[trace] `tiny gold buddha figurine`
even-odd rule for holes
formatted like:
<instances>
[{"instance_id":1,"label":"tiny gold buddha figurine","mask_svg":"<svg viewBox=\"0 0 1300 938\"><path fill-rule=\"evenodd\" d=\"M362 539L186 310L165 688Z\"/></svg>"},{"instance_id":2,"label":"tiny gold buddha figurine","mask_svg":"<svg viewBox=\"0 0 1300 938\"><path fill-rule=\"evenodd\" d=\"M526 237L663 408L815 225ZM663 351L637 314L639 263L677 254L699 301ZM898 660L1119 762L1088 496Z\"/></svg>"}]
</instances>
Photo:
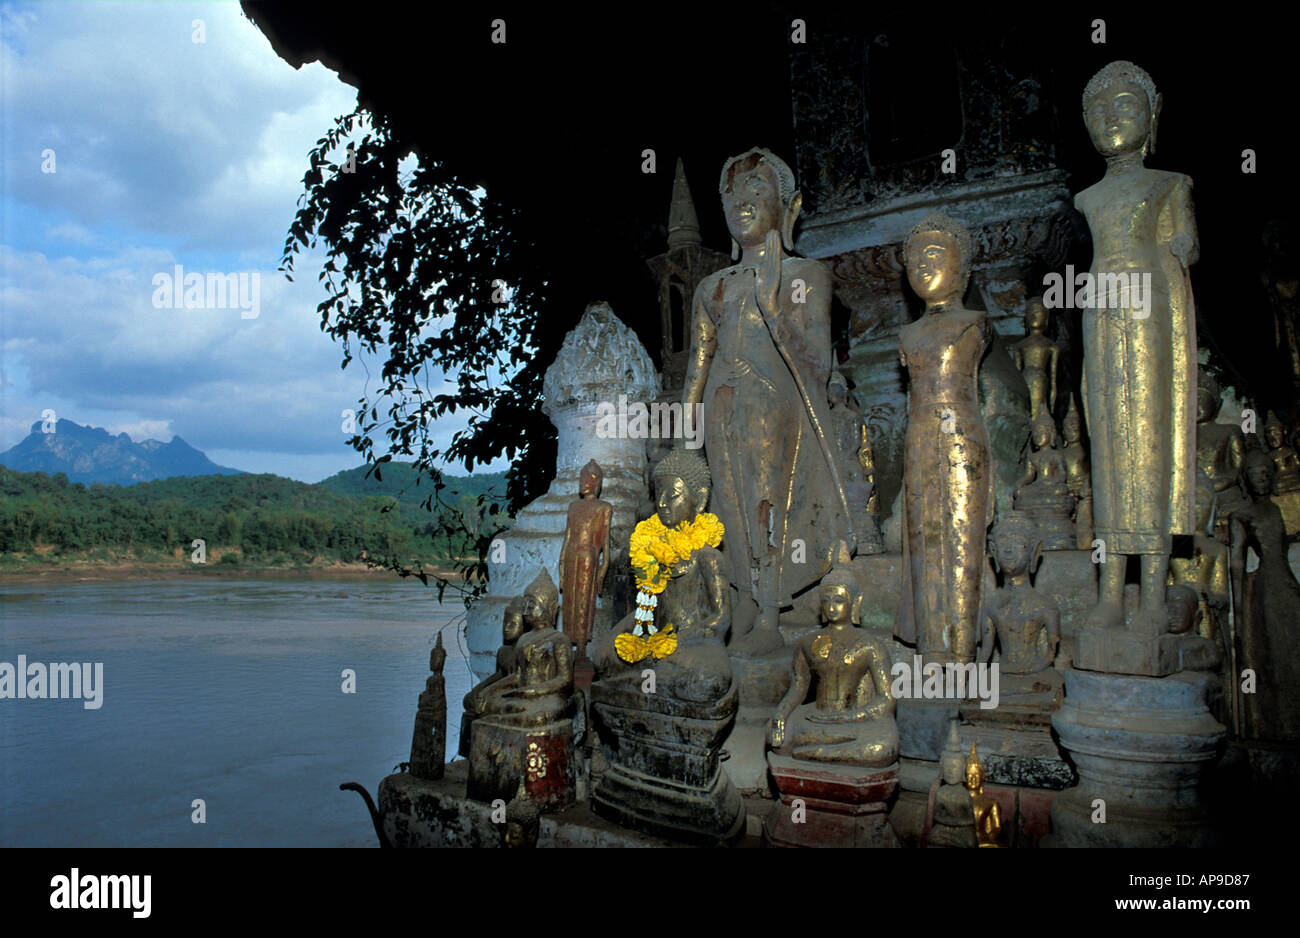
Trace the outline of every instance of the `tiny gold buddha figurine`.
<instances>
[{"instance_id":1,"label":"tiny gold buddha figurine","mask_svg":"<svg viewBox=\"0 0 1300 938\"><path fill-rule=\"evenodd\" d=\"M587 661L587 648L595 615L596 604L609 564L610 529L613 507L610 503L599 498L604 473L596 460L591 460L581 469L579 498L570 504L559 563L563 604L562 613L563 630L575 645L577 662L582 663Z\"/></svg>"},{"instance_id":2,"label":"tiny gold buddha figurine","mask_svg":"<svg viewBox=\"0 0 1300 938\"><path fill-rule=\"evenodd\" d=\"M1246 454L1245 479L1252 503L1230 516L1231 566L1235 614L1235 675L1251 670L1255 676L1253 692L1242 692L1240 677L1234 680L1240 715L1239 733L1246 739L1294 743L1300 740L1300 655L1300 587L1288 563L1284 522L1280 511L1270 498L1275 479L1274 460L1266 453L1252 448ZM1247 550L1253 551L1259 558L1255 570L1248 569Z\"/></svg>"},{"instance_id":3,"label":"tiny gold buddha figurine","mask_svg":"<svg viewBox=\"0 0 1300 938\"><path fill-rule=\"evenodd\" d=\"M831 366L830 311L832 284L828 267L819 261L792 256L794 226L803 202L789 166L770 152L758 147L725 162L719 189L737 263L701 279L692 303L691 340L683 396L684 406L704 403L704 443L714 482L714 508L728 534L725 552L731 585L740 592L730 649L738 655L757 655L782 647L778 616L794 594L818 581L830 568L832 547L840 539L851 539L850 512L835 456L825 392ZM792 543L803 541L806 562L795 563Z\"/></svg>"},{"instance_id":4,"label":"tiny gold buddha figurine","mask_svg":"<svg viewBox=\"0 0 1300 938\"><path fill-rule=\"evenodd\" d=\"M1170 584L1190 587L1198 597L1201 614L1199 635L1220 642L1219 635L1227 629L1230 578L1229 547L1214 536L1214 519L1217 503L1217 494L1210 479L1202 473L1198 473L1196 496L1197 526L1193 536L1190 556L1172 557L1170 565Z\"/></svg>"},{"instance_id":5,"label":"tiny gold buddha figurine","mask_svg":"<svg viewBox=\"0 0 1300 938\"><path fill-rule=\"evenodd\" d=\"M470 755L471 727L480 710L482 700L487 689L513 672L515 668L515 645L526 629L523 617L524 599L521 595L510 601L503 613L502 644L496 653L495 670L472 688L463 698L463 711L458 751L461 756L468 759Z\"/></svg>"},{"instance_id":6,"label":"tiny gold buddha figurine","mask_svg":"<svg viewBox=\"0 0 1300 938\"><path fill-rule=\"evenodd\" d=\"M430 655L430 674L426 683L426 689L419 697L409 764L410 775L427 780L435 780L443 777L445 769L446 741L446 706L445 679L442 672L447 658L440 631Z\"/></svg>"},{"instance_id":7,"label":"tiny gold buddha figurine","mask_svg":"<svg viewBox=\"0 0 1300 938\"><path fill-rule=\"evenodd\" d=\"M526 590L523 599L523 620L529 630L516 641L513 672L486 688L479 701L481 716L493 716L495 720L520 726L541 725L560 719L567 713L573 686L573 657L569 638L555 628L559 610L559 593L548 572L543 567L538 576Z\"/></svg>"},{"instance_id":8,"label":"tiny gold buddha figurine","mask_svg":"<svg viewBox=\"0 0 1300 938\"><path fill-rule=\"evenodd\" d=\"M839 371L831 373L827 389L833 433L840 459L841 476L848 499L859 552L863 554L882 553L884 548L878 523L878 500L874 487L874 457L868 437L865 418L851 397L846 379Z\"/></svg>"},{"instance_id":9,"label":"tiny gold buddha figurine","mask_svg":"<svg viewBox=\"0 0 1300 938\"><path fill-rule=\"evenodd\" d=\"M1242 471L1245 452L1244 435L1238 425L1218 423L1216 419L1221 407L1221 393L1217 381L1203 370L1198 376L1196 453L1198 470L1213 483L1217 496L1216 533L1226 544L1228 537L1228 523L1231 514L1249 503L1243 488Z\"/></svg>"},{"instance_id":10,"label":"tiny gold buddha figurine","mask_svg":"<svg viewBox=\"0 0 1300 938\"><path fill-rule=\"evenodd\" d=\"M1104 542L1108 561L1100 566L1099 598L1085 625L1092 628L1123 626L1127 558L1141 556L1140 607L1130 627L1139 635L1154 636L1166 631L1165 584L1173 535L1190 533L1194 522L1196 334L1188 269L1199 256L1189 177L1143 166L1145 157L1154 150L1161 99L1149 74L1131 62L1115 61L1101 69L1088 83L1083 94L1083 117L1093 144L1108 166L1102 180L1075 196L1075 205L1086 217L1093 240L1092 301L1082 310L1083 395L1091 448L1094 535Z\"/></svg>"},{"instance_id":11,"label":"tiny gold buddha figurine","mask_svg":"<svg viewBox=\"0 0 1300 938\"><path fill-rule=\"evenodd\" d=\"M957 720L951 720L948 742L940 756L940 777L934 792L933 813L926 845L931 848L975 848L978 844L975 829L975 821L972 798L964 783L965 779L966 755L960 745Z\"/></svg>"},{"instance_id":12,"label":"tiny gold buddha figurine","mask_svg":"<svg viewBox=\"0 0 1300 938\"><path fill-rule=\"evenodd\" d=\"M853 609L861 600L857 581L848 565L848 544L844 544L840 561L819 587L821 616L826 627L799 640L793 653L791 686L769 722L768 743L773 750L800 760L874 767L888 767L898 760L899 737L894 715L897 705L890 693L890 656L882 641L853 623ZM815 683L815 703L803 702Z\"/></svg>"},{"instance_id":13,"label":"tiny gold buddha figurine","mask_svg":"<svg viewBox=\"0 0 1300 938\"><path fill-rule=\"evenodd\" d=\"M972 742L969 755L965 766L965 786L969 793L974 814L976 836L979 848L1001 847L1002 818L999 804L993 797L984 791L985 769L977 754L976 743Z\"/></svg>"},{"instance_id":14,"label":"tiny gold buddha figurine","mask_svg":"<svg viewBox=\"0 0 1300 938\"><path fill-rule=\"evenodd\" d=\"M1092 515L1092 486L1091 469L1088 456L1082 442L1082 421L1075 403L1075 397L1071 395L1068 409L1062 421L1062 434L1065 444L1061 451L1065 460L1068 491L1075 500L1074 516L1076 535L1076 549L1091 550L1094 538Z\"/></svg>"},{"instance_id":15,"label":"tiny gold buddha figurine","mask_svg":"<svg viewBox=\"0 0 1300 938\"><path fill-rule=\"evenodd\" d=\"M1055 708L1063 697L1063 677L1053 666L1060 641L1060 613L1055 601L1034 589L1030 578L1042 559L1041 543L1032 521L1022 513L1013 511L1000 518L989 538L994 567L1004 577L1004 585L991 598L984 612L984 633L981 640L983 662L991 662L995 648L999 651L1000 699L1014 703L1030 703Z\"/></svg>"},{"instance_id":16,"label":"tiny gold buddha figurine","mask_svg":"<svg viewBox=\"0 0 1300 938\"><path fill-rule=\"evenodd\" d=\"M914 228L905 242L904 255L909 283L926 304L924 316L900 329L900 357L910 376L907 429L904 443L903 514L904 581L895 637L914 646L927 663L974 661L985 570L985 534L995 508L990 448L978 397L979 364L992 336L987 313L964 309L960 304L969 278L970 236L965 227L945 214L931 213Z\"/></svg>"},{"instance_id":17,"label":"tiny gold buddha figurine","mask_svg":"<svg viewBox=\"0 0 1300 938\"><path fill-rule=\"evenodd\" d=\"M1044 334L1049 324L1049 313L1041 297L1027 299L1024 317L1026 336L1012 346L1012 356L1017 368L1021 371L1030 393L1030 414L1034 415L1045 409L1050 414L1055 414L1057 385L1058 345Z\"/></svg>"},{"instance_id":18,"label":"tiny gold buddha figurine","mask_svg":"<svg viewBox=\"0 0 1300 938\"><path fill-rule=\"evenodd\" d=\"M1286 443L1286 428L1271 410L1263 428L1263 435L1274 463L1275 473L1275 488L1272 498L1281 510L1288 536L1300 533L1300 459L1295 449Z\"/></svg>"},{"instance_id":19,"label":"tiny gold buddha figurine","mask_svg":"<svg viewBox=\"0 0 1300 938\"><path fill-rule=\"evenodd\" d=\"M1280 495L1300 491L1300 458L1295 449L1286 444L1286 428L1271 410L1263 427L1263 435L1275 466L1275 494Z\"/></svg>"},{"instance_id":20,"label":"tiny gold buddha figurine","mask_svg":"<svg viewBox=\"0 0 1300 938\"><path fill-rule=\"evenodd\" d=\"M1056 428L1050 413L1045 409L1039 411L1031 424L1030 449L1025 458L1025 471L1014 488L1014 505L1035 527L1043 549L1052 550L1074 549L1077 544L1077 532L1072 518L1075 502L1069 491L1068 469L1064 453L1056 445Z\"/></svg>"}]
</instances>

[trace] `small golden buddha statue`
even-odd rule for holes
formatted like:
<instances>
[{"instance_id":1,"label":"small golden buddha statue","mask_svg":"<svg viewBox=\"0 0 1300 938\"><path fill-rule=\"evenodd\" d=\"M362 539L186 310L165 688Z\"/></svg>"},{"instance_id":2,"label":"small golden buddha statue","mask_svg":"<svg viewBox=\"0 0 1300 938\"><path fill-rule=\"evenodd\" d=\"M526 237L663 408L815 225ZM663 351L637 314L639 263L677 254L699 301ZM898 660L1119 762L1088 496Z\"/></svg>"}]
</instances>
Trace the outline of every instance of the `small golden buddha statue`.
<instances>
[{"instance_id":1,"label":"small golden buddha statue","mask_svg":"<svg viewBox=\"0 0 1300 938\"><path fill-rule=\"evenodd\" d=\"M691 337L683 397L685 407L703 403L705 451L713 474L715 510L728 535L724 552L730 581L740 596L730 649L740 656L760 655L783 646L778 617L793 595L817 581L830 569L833 544L852 538L850 510L836 463L825 390L832 363L830 330L831 274L824 262L792 256L794 226L803 202L790 167L773 153L757 147L726 162L718 186L737 264L702 278L692 302ZM795 563L792 545L798 539L806 549L806 561Z\"/></svg>"},{"instance_id":2,"label":"small golden buddha statue","mask_svg":"<svg viewBox=\"0 0 1300 938\"><path fill-rule=\"evenodd\" d=\"M865 418L850 396L846 378L836 370L831 375L827 388L831 425L839 456L841 477L849 503L859 554L883 553L884 547L878 523L878 498L874 486L874 457L868 437ZM873 513L873 503L877 510Z\"/></svg>"},{"instance_id":3,"label":"small golden buddha statue","mask_svg":"<svg viewBox=\"0 0 1300 938\"><path fill-rule=\"evenodd\" d=\"M1170 584L1189 586L1198 596L1201 613L1200 635L1219 642L1219 634L1226 629L1228 622L1230 568L1228 547L1215 537L1213 533L1218 494L1209 478L1200 472L1197 485L1197 527L1193 536L1191 557L1173 557L1170 564Z\"/></svg>"},{"instance_id":4,"label":"small golden buddha statue","mask_svg":"<svg viewBox=\"0 0 1300 938\"><path fill-rule=\"evenodd\" d=\"M1196 453L1198 470L1212 482L1217 495L1216 533L1225 544L1228 538L1228 522L1231 514L1249 503L1243 488L1242 473L1245 451L1244 435L1238 425L1218 423L1216 419L1221 407L1221 393L1217 381L1204 370L1198 375Z\"/></svg>"},{"instance_id":5,"label":"small golden buddha statue","mask_svg":"<svg viewBox=\"0 0 1300 938\"><path fill-rule=\"evenodd\" d=\"M985 769L977 754L976 743L972 742L969 755L965 765L965 786L969 792L975 819L976 837L980 848L1004 846L999 842L1003 823L999 803L983 790L986 774Z\"/></svg>"},{"instance_id":6,"label":"small golden buddha statue","mask_svg":"<svg viewBox=\"0 0 1300 938\"><path fill-rule=\"evenodd\" d=\"M985 533L992 518L994 502L990 446L978 396L979 364L992 337L987 314L960 306L969 276L971 241L967 228L945 214L931 213L914 228L905 242L904 255L910 285L927 304L923 317L899 330L900 357L910 376L902 499L903 587L895 637L911 644L927 662L972 662L975 655L985 569Z\"/></svg>"},{"instance_id":7,"label":"small golden buddha statue","mask_svg":"<svg viewBox=\"0 0 1300 938\"><path fill-rule=\"evenodd\" d=\"M1084 406L1090 439L1095 537L1105 543L1108 562L1101 564L1098 601L1085 626L1094 629L1125 625L1123 595L1129 556L1141 556L1139 611L1129 628L1142 635L1155 636L1166 632L1165 585L1173 535L1190 533L1194 520L1196 331L1188 269L1199 256L1189 177L1144 167L1144 159L1153 149L1162 101L1149 74L1131 62L1117 61L1105 66L1089 82L1083 93L1083 117L1092 142L1108 166L1102 180L1075 196L1075 205L1087 219L1093 240L1092 282L1097 286L1082 316Z\"/></svg>"},{"instance_id":8,"label":"small golden buddha statue","mask_svg":"<svg viewBox=\"0 0 1300 938\"><path fill-rule=\"evenodd\" d=\"M502 644L496 653L495 670L472 688L463 698L463 711L458 752L467 760L470 756L471 734L472 725L480 711L481 703L487 689L512 673L515 668L515 645L526 629L523 617L524 599L521 595L511 600L503 613Z\"/></svg>"},{"instance_id":9,"label":"small golden buddha statue","mask_svg":"<svg viewBox=\"0 0 1300 938\"><path fill-rule=\"evenodd\" d=\"M1025 471L1013 489L1015 510L1023 511L1036 528L1044 550L1073 549L1077 543L1077 533L1071 517L1075 504L1069 490L1068 469L1064 454L1056 445L1056 428L1050 413L1045 409L1039 411L1031 424L1030 449L1025 458Z\"/></svg>"},{"instance_id":10,"label":"small golden buddha statue","mask_svg":"<svg viewBox=\"0 0 1300 938\"><path fill-rule=\"evenodd\" d=\"M848 548L843 544L840 562L824 579L819 589L824 628L799 640L793 653L791 686L769 722L768 742L772 749L795 759L872 767L887 767L897 762L899 739L894 716L897 704L890 694L890 654L880 639L853 624L852 615L861 595L856 579L848 566ZM813 683L817 686L815 703L803 703Z\"/></svg>"},{"instance_id":11,"label":"small golden buddha statue","mask_svg":"<svg viewBox=\"0 0 1300 938\"><path fill-rule=\"evenodd\" d=\"M514 671L485 689L479 701L481 716L491 715L498 722L522 726L538 726L553 722L566 715L573 688L573 658L569 638L555 628L559 610L559 593L548 572L543 567L538 576L525 591L523 599L523 619L529 630L516 642Z\"/></svg>"},{"instance_id":12,"label":"small golden buddha statue","mask_svg":"<svg viewBox=\"0 0 1300 938\"><path fill-rule=\"evenodd\" d=\"M1056 398L1057 369L1059 349L1056 343L1046 337L1044 333L1049 323L1049 313L1041 297L1027 299L1024 317L1026 336L1011 347L1013 360L1023 376L1030 393L1030 415L1037 414L1041 409L1055 414Z\"/></svg>"},{"instance_id":13,"label":"small golden buddha statue","mask_svg":"<svg viewBox=\"0 0 1300 938\"><path fill-rule=\"evenodd\" d=\"M581 469L578 498L570 504L559 560L563 605L563 630L575 644L577 661L585 662L597 601L609 564L609 542L613 505L599 498L604 473L599 465L592 459Z\"/></svg>"},{"instance_id":14,"label":"small golden buddha statue","mask_svg":"<svg viewBox=\"0 0 1300 938\"><path fill-rule=\"evenodd\" d=\"M1062 434L1064 442L1062 453L1066 467L1067 489L1075 501L1074 516L1077 548L1091 550L1094 537L1092 517L1092 485L1091 470L1088 455L1082 443L1082 421L1075 402L1075 397L1071 395L1068 409L1062 421Z\"/></svg>"},{"instance_id":15,"label":"small golden buddha statue","mask_svg":"<svg viewBox=\"0 0 1300 938\"><path fill-rule=\"evenodd\" d=\"M1278 419L1275 413L1270 410L1263 429L1263 436L1275 465L1275 495L1281 495L1300 491L1300 458L1295 449L1286 444L1286 428Z\"/></svg>"},{"instance_id":16,"label":"small golden buddha statue","mask_svg":"<svg viewBox=\"0 0 1300 938\"><path fill-rule=\"evenodd\" d=\"M1030 577L1041 561L1041 544L1032 521L1022 513L1013 511L1000 518L989 538L994 567L1004 578L1004 586L993 595L984 612L984 634L981 640L983 661L991 662L995 646L999 649L1000 698L1019 703L1018 697L1030 697L1046 706L1059 705L1063 690L1063 679L1053 665L1060 642L1060 614L1056 602L1034 590Z\"/></svg>"}]
</instances>

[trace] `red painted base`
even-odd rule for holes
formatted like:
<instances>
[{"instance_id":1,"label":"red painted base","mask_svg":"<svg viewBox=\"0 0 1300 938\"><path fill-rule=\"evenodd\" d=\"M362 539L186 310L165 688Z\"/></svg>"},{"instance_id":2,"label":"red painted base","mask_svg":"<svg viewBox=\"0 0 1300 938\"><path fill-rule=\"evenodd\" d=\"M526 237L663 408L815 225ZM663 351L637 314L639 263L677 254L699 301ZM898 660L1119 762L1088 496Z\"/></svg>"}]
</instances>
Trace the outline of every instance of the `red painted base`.
<instances>
[{"instance_id":1,"label":"red painted base","mask_svg":"<svg viewBox=\"0 0 1300 938\"><path fill-rule=\"evenodd\" d=\"M888 802L898 787L897 764L883 769L809 762L768 753L769 770L781 795L781 802L772 809L764 823L764 845L778 847L897 847L899 842L888 821Z\"/></svg>"}]
</instances>

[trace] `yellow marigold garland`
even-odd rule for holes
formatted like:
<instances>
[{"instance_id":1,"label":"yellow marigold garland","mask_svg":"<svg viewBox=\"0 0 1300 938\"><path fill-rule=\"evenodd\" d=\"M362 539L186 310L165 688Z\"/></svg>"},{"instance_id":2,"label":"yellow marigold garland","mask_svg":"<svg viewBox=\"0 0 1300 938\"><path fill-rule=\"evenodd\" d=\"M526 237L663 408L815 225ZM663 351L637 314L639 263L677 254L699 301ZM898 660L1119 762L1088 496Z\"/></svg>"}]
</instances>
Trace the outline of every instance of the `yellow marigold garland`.
<instances>
[{"instance_id":1,"label":"yellow marigold garland","mask_svg":"<svg viewBox=\"0 0 1300 938\"><path fill-rule=\"evenodd\" d=\"M638 595L633 632L616 636L615 649L620 658L629 663L635 663L647 657L664 658L676 651L677 643L674 626L668 623L662 630L656 628L653 619L659 596L673 575L672 566L688 559L697 550L704 546L718 547L725 531L716 515L700 512L693 522L684 522L676 528L667 528L655 514L638 524L630 540L629 553L631 563L637 576Z\"/></svg>"}]
</instances>

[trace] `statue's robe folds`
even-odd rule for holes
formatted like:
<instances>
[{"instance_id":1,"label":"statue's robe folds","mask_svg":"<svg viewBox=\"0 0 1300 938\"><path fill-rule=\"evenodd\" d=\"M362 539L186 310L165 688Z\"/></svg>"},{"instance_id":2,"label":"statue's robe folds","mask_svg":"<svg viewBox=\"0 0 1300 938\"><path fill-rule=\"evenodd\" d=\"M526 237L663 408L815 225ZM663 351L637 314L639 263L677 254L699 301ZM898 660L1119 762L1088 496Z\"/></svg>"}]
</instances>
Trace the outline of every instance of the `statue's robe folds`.
<instances>
[{"instance_id":1,"label":"statue's robe folds","mask_svg":"<svg viewBox=\"0 0 1300 938\"><path fill-rule=\"evenodd\" d=\"M1195 530L1195 505L1197 350L1193 301L1187 269L1169 250L1170 240L1179 229L1191 226L1190 179L1179 174L1146 169L1142 187L1126 216L1108 220L1103 211L1114 206L1114 194L1107 180L1079 194L1074 202L1088 219L1094 242L1092 303L1083 309L1083 397L1091 447L1094 534L1110 553L1147 555L1170 553L1173 535ZM1131 284L1133 275L1150 274L1150 294L1144 307L1128 289L1113 295L1102 275L1121 274Z\"/></svg>"},{"instance_id":2,"label":"statue's robe folds","mask_svg":"<svg viewBox=\"0 0 1300 938\"><path fill-rule=\"evenodd\" d=\"M703 395L705 449L714 485L711 504L726 530L724 552L731 581L743 596L752 594L758 605L790 605L792 595L820 580L831 566L834 544L852 537L835 474L824 453L836 444L827 436L820 441L790 367L777 347L756 300L754 271L735 266L707 277L698 285L693 305L693 343L716 344ZM822 433L832 433L826 388L831 368L828 271L818 261L788 257L782 264L781 313L774 326L808 394ZM808 284L808 298L802 303L793 302L791 285L796 278ZM816 288L826 291L827 303L815 303L811 295ZM797 553L795 540L803 541L803 557ZM766 588L776 595L760 595Z\"/></svg>"},{"instance_id":3,"label":"statue's robe folds","mask_svg":"<svg viewBox=\"0 0 1300 938\"><path fill-rule=\"evenodd\" d=\"M979 365L993 336L987 314L964 311L928 315L900 330L900 349L909 371L910 385L904 455L903 520L903 590L894 635L930 658L969 662L974 660L984 586L986 532L995 508L991 449L978 398Z\"/></svg>"}]
</instances>

